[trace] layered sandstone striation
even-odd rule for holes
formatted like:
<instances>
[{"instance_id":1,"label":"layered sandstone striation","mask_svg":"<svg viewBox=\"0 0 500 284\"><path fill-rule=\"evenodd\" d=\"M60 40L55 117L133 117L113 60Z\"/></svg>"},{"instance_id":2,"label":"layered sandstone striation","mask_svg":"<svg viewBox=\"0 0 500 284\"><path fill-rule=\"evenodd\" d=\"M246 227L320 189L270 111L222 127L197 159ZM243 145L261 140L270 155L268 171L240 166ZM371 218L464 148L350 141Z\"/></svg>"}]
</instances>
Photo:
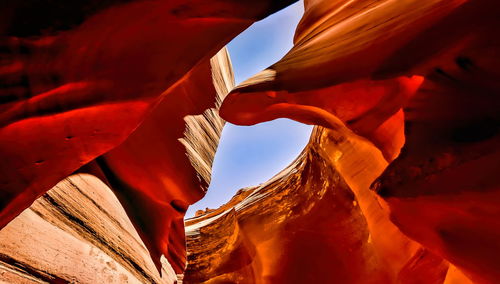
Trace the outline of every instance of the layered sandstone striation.
<instances>
[{"instance_id":1,"label":"layered sandstone striation","mask_svg":"<svg viewBox=\"0 0 500 284\"><path fill-rule=\"evenodd\" d=\"M180 102L174 103L166 98L157 105L153 111L129 137L125 142L96 160L95 165L88 167L91 172L98 172L107 180L123 205L151 254L159 269L161 255L165 255L178 274L183 271L185 264L185 248L183 218L188 206L203 197L210 180L211 166L224 122L219 116L217 108L234 83L231 64L227 52L224 48L209 63L197 67L188 74L184 83L171 90L171 96ZM213 107L207 110L197 109L195 101L201 96L211 97ZM189 114L201 112L198 116Z\"/></svg>"},{"instance_id":2,"label":"layered sandstone striation","mask_svg":"<svg viewBox=\"0 0 500 284\"><path fill-rule=\"evenodd\" d=\"M233 84L229 57L221 47L252 23L284 7L294 1L178 0L83 1L69 6L59 1L27 1L9 1L0 11L0 224L0 279L5 282L173 283L177 272L188 283L496 283L500 277L500 178L500 95L500 39L500 5L494 0L413 0L351 1L305 0L305 14L298 27L291 52L276 63L231 91ZM223 122L218 116L219 104L221 117L235 124L249 125L283 117L318 126L302 154L288 167L264 185L240 190L228 204L183 222L184 210L203 196L210 181L210 170ZM188 239L188 265L186 270L185 232Z\"/></svg>"},{"instance_id":3,"label":"layered sandstone striation","mask_svg":"<svg viewBox=\"0 0 500 284\"><path fill-rule=\"evenodd\" d=\"M435 254L456 266L476 283L496 283L500 277L499 216L500 180L497 175L500 168L499 150L500 108L499 62L500 42L494 35L500 33L499 4L491 0L451 1L430 0L420 1L338 1L306 0L304 16L296 32L294 46L285 57L235 89L224 102L221 109L221 116L233 123L247 125L282 117L339 130L344 123L357 134L366 138L378 148L390 164L384 172L378 172L364 187L375 181L372 187L386 202L391 221L407 236Z\"/></svg>"},{"instance_id":4,"label":"layered sandstone striation","mask_svg":"<svg viewBox=\"0 0 500 284\"><path fill-rule=\"evenodd\" d=\"M454 279L462 283L469 283L468 279L445 260L402 234L389 219L388 212L374 192L369 190L370 181L384 170L387 164L381 152L365 139L356 135L344 127L339 132L316 127L309 143L301 154L290 166L262 185L240 190L232 200L215 211L186 220L188 265L183 279L184 283L448 283Z\"/></svg>"},{"instance_id":5,"label":"layered sandstone striation","mask_svg":"<svg viewBox=\"0 0 500 284\"><path fill-rule=\"evenodd\" d=\"M182 217L187 206L204 196L210 163L207 159L213 148L196 156L198 149L189 130L201 126L184 118L191 115L198 115L215 106L217 94L232 85L225 81L229 76L219 76L220 86L214 88L210 59L234 37L254 22L287 5L293 1L212 1L208 6L206 1L128 0L103 1L90 0L69 4L64 1L7 1L0 11L0 86L0 229L6 225L48 190L77 170L90 172L106 180L115 192L159 268L161 254L166 255L178 273L184 269L184 250Z\"/></svg>"},{"instance_id":6,"label":"layered sandstone striation","mask_svg":"<svg viewBox=\"0 0 500 284\"><path fill-rule=\"evenodd\" d=\"M63 180L0 231L0 282L5 283L162 283L173 283L177 277L170 265L164 258L161 278L147 250L119 202L109 187L96 177L88 174L78 174Z\"/></svg>"},{"instance_id":7,"label":"layered sandstone striation","mask_svg":"<svg viewBox=\"0 0 500 284\"><path fill-rule=\"evenodd\" d=\"M189 194L204 194L204 189L200 188L201 193L180 192L186 195L175 196L175 190L187 189L184 184L175 188L170 184L162 184L162 179L169 174L168 170L180 166L181 161L185 161L184 174L193 173L190 181L202 184L209 184L211 167L224 122L218 115L218 106L234 84L231 64L227 51L224 49L215 56L190 85L183 87L184 105L170 105L167 100L160 103L155 112L144 121L142 126L123 144L97 161L79 170L80 173L63 180L0 231L0 280L10 283L65 283L69 282L84 283L172 283L176 281L176 272L184 271L185 253L183 218L185 209L191 200ZM188 97L204 93L213 95L213 107L198 115L181 115L193 103ZM150 196L143 196L142 200L137 198L137 192L144 184L154 188L157 195L165 200L161 205ZM183 132L176 133L164 123L184 123ZM119 175L128 171L135 170L123 179L119 179ZM113 168L113 159L126 164ZM160 190L170 191L170 195L159 195ZM161 242L161 248L154 241Z\"/></svg>"}]
</instances>

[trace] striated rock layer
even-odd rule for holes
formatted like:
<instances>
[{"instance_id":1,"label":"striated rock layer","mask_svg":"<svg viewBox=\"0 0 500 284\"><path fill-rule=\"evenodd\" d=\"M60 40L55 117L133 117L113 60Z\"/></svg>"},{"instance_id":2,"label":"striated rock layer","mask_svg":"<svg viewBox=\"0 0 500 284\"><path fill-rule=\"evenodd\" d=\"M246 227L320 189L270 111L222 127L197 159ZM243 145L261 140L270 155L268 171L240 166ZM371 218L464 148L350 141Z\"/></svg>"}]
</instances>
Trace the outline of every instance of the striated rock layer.
<instances>
[{"instance_id":1,"label":"striated rock layer","mask_svg":"<svg viewBox=\"0 0 500 284\"><path fill-rule=\"evenodd\" d=\"M1 229L49 189L77 170L88 171L108 181L122 203L157 265L161 254L166 255L178 273L183 270L182 216L187 206L203 197L209 163L204 156L212 150L194 157L197 150L189 131L197 126L188 120L187 140L181 143L190 146L187 150L178 140L183 137L186 130L185 116L201 114L214 106L217 91L213 84L209 60L235 36L254 22L294 1L231 1L195 1L143 0L81 1L69 4L65 1L8 1L0 9L0 226ZM231 84L220 81L219 92Z\"/></svg>"},{"instance_id":2,"label":"striated rock layer","mask_svg":"<svg viewBox=\"0 0 500 284\"><path fill-rule=\"evenodd\" d=\"M176 276L168 261L163 261L162 278L159 274L147 250L116 197L107 185L94 176L86 174L78 174L63 180L0 231L0 282L5 283L132 283L174 283Z\"/></svg>"},{"instance_id":3,"label":"striated rock layer","mask_svg":"<svg viewBox=\"0 0 500 284\"><path fill-rule=\"evenodd\" d=\"M337 131L316 128L309 143L296 161L269 181L257 187L243 189L227 204L216 210L186 221L188 265L183 279L184 283L452 283L453 279L463 283L469 283L468 279L445 260L402 234L390 220L383 204L379 202L375 193L369 190L370 181L381 173L387 164L382 154L371 143L344 128Z\"/></svg>"},{"instance_id":4,"label":"striated rock layer","mask_svg":"<svg viewBox=\"0 0 500 284\"><path fill-rule=\"evenodd\" d=\"M198 200L204 195L210 179L211 166L224 122L219 118L217 108L208 109L202 114L194 116L188 114L204 111L202 109L194 110L193 106L200 95L212 95L213 106L218 106L234 84L231 65L226 49L224 49L209 62L194 69L188 76L185 83L172 90L172 95L181 100L176 105L166 98L157 105L152 113L145 119L141 125L124 143L97 159L95 168L90 167L90 172L102 173L103 178L108 181L136 227L158 267L161 254L165 255L178 274L183 271L185 264L185 248L183 218L188 206ZM171 125L183 125L177 129Z\"/></svg>"},{"instance_id":5,"label":"striated rock layer","mask_svg":"<svg viewBox=\"0 0 500 284\"><path fill-rule=\"evenodd\" d=\"M180 168L185 160L183 175L191 174L186 181L203 184L209 184L211 167L224 122L218 115L217 108L233 85L233 75L227 51L223 49L210 61L210 65L198 69L203 72L187 85L178 96L185 96L184 105L170 105L167 100L161 102L154 113L150 115L126 142L94 163L82 168L79 172L91 172L99 177L80 173L62 181L0 231L0 280L10 283L38 283L45 281L60 283L73 282L84 283L173 283L177 279L175 273L183 271L185 264L185 247L183 218L186 206L197 196L204 193L200 187L200 193L185 191L191 187L181 184L175 189L172 184L162 184L175 167ZM182 115L198 95L204 92L214 95L214 107L199 115ZM176 133L167 123L185 123L184 132ZM151 196L140 196L140 190L154 189ZM154 200L154 196L164 199L163 203ZM167 259L160 260L162 253ZM188 194L198 194L192 198Z\"/></svg>"},{"instance_id":6,"label":"striated rock layer","mask_svg":"<svg viewBox=\"0 0 500 284\"><path fill-rule=\"evenodd\" d=\"M500 60L500 42L495 35L500 34L500 4L491 0L347 1L305 0L305 14L297 29L292 50L282 59L235 89L226 99L221 108L221 116L233 123L247 125L282 117L339 130L344 123L356 133L370 140L383 154L390 165L371 186L387 202L391 220L407 236L435 254L452 263L477 283L496 283L500 277L500 227L498 221L500 217L500 181L498 174L500 167ZM367 185L376 179L378 172Z\"/></svg>"},{"instance_id":7,"label":"striated rock layer","mask_svg":"<svg viewBox=\"0 0 500 284\"><path fill-rule=\"evenodd\" d=\"M296 33L293 48L285 57L232 91L221 105L220 115L232 123L248 125L283 117L319 126L299 159L266 184L243 190L227 205L187 221L189 264L182 280L188 283L469 283L496 283L500 277L500 178L500 98L500 39L500 5L495 0L305 0L305 13ZM1 265L3 281L96 282L172 282L174 273L184 272L185 259L183 216L187 207L204 196L222 123L214 109L232 87L229 59L223 51L210 60L230 39L254 22L294 1L164 1L83 1L70 8L61 1L9 1L0 11L0 204ZM19 214L53 186L76 171L89 174L67 179L23 214ZM130 219L133 230L114 199L112 203L105 184L111 188ZM151 264L160 270L162 254L168 261L163 280L151 268ZM89 266L66 265L85 255ZM70 244L71 249L62 251L59 243ZM107 228L128 236L125 241ZM153 260L144 257L144 246Z\"/></svg>"}]
</instances>

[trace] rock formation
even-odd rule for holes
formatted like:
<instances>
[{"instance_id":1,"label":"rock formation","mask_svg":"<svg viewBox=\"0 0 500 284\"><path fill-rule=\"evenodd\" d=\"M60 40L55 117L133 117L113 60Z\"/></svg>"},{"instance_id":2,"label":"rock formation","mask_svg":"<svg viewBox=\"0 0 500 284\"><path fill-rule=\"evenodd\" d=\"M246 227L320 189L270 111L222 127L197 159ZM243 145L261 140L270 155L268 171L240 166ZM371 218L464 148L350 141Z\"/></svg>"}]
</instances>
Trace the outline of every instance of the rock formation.
<instances>
[{"instance_id":1,"label":"rock formation","mask_svg":"<svg viewBox=\"0 0 500 284\"><path fill-rule=\"evenodd\" d=\"M248 125L283 117L317 126L307 147L293 164L265 184L241 190L229 203L187 221L188 266L185 272L184 211L203 196L210 179L210 168L223 123L214 109L233 85L228 56L223 51L211 59L230 39L254 22L294 1L261 0L169 1L164 0L84 1L69 6L63 1L8 1L0 11L0 219L0 280L8 282L111 282L172 283L178 273L185 283L496 283L500 277L500 178L500 110L500 39L500 5L495 0L305 0L305 14L296 31L293 48L283 59L237 87L222 102L220 113L224 119L237 124ZM34 201L53 186L57 186L26 210ZM155 270L163 267L163 279Z\"/></svg>"},{"instance_id":2,"label":"rock formation","mask_svg":"<svg viewBox=\"0 0 500 284\"><path fill-rule=\"evenodd\" d=\"M286 116L301 122L321 125L334 130L341 129L343 122L356 133L368 139L381 150L387 161L392 162L371 187L387 202L391 220L403 233L429 250L458 267L474 281L480 283L495 283L500 277L500 255L498 221L500 214L500 180L497 175L500 168L499 150L500 108L499 62L500 42L491 36L500 32L499 5L494 1L485 0L467 1L337 1L305 0L305 16L298 27L293 48L283 59L241 85L226 98L221 109L221 116L230 122L247 125Z\"/></svg>"},{"instance_id":3,"label":"rock formation","mask_svg":"<svg viewBox=\"0 0 500 284\"><path fill-rule=\"evenodd\" d=\"M107 185L93 175L79 174L67 178L59 183L0 231L0 283L7 283L167 283L173 283L177 277L168 261L163 261L162 278L159 274L147 250L116 197Z\"/></svg>"},{"instance_id":4,"label":"rock formation","mask_svg":"<svg viewBox=\"0 0 500 284\"><path fill-rule=\"evenodd\" d=\"M184 283L470 283L468 279L445 260L402 234L390 220L384 204L379 202L375 192L369 190L370 181L382 172L387 164L381 152L369 142L343 127L339 132L316 127L309 143L296 161L269 181L257 187L242 189L230 202L213 212L186 220L188 266L184 276Z\"/></svg>"},{"instance_id":5,"label":"rock formation","mask_svg":"<svg viewBox=\"0 0 500 284\"><path fill-rule=\"evenodd\" d=\"M36 283L40 281L90 283L172 283L176 278L175 272L183 272L185 264L185 247L183 217L188 203L203 195L203 188L186 193L185 188L197 189L192 185L162 184L163 180L177 172L177 182L182 182L182 173L186 176L184 180L207 185L210 181L211 166L224 122L218 115L217 109L224 97L233 86L232 68L227 51L223 49L201 68L195 69L192 81L174 94L183 98L182 103L173 105L169 100L162 100L153 112L125 142L96 161L79 170L80 174L65 179L40 198L28 209L0 231L0 279L12 283ZM193 100L201 94L212 96L214 107L199 115L188 115ZM178 133L176 129L165 127L166 123L184 124L183 132ZM185 165L180 173L172 170L179 170L184 161ZM162 266L163 278L158 274ZM167 258L160 262L162 253ZM150 195L140 195L148 190ZM122 206L129 210L126 215Z\"/></svg>"},{"instance_id":6,"label":"rock formation","mask_svg":"<svg viewBox=\"0 0 500 284\"><path fill-rule=\"evenodd\" d=\"M231 39L252 23L287 5L293 1L214 1L208 5L203 1L104 1L90 0L69 4L64 1L7 1L0 11L1 81L0 148L0 228L4 227L39 197L60 181L76 171L92 173L108 183L115 192L149 251L155 264L160 268L160 255L165 255L177 272L182 272L184 266L183 215L187 206L204 196L214 143L221 126L218 122L207 133L207 145L199 144L191 130L206 126L183 118L190 115L198 115L215 106L217 92L227 92L233 76L219 76L217 88L213 86L209 60Z\"/></svg>"}]
</instances>

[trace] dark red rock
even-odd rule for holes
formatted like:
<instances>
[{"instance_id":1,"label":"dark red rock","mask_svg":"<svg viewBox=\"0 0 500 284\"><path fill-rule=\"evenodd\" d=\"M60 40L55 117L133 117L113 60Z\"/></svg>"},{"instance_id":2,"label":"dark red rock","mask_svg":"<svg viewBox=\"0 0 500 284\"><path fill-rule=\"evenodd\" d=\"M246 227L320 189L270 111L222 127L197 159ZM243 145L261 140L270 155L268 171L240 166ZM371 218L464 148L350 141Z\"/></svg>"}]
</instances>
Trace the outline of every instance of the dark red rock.
<instances>
[{"instance_id":1,"label":"dark red rock","mask_svg":"<svg viewBox=\"0 0 500 284\"><path fill-rule=\"evenodd\" d=\"M123 143L162 101L175 111L167 117L169 130L178 139L184 130L183 116L201 114L204 110L214 107L215 99L208 62L227 42L254 22L287 5L293 1L214 1L209 4L205 1L90 1L71 4L61 1L7 1L0 13L1 56L0 125L0 228L4 226L52 186L76 170ZM127 198L140 198L144 207L153 210L144 217L138 217L143 208L128 206L129 214L134 217L143 238L147 235L155 241L144 240L155 257L167 251L166 235L149 236L149 234L165 234L167 221L162 220L148 224L149 214L155 215L164 207L172 209L173 217L179 225L184 208L204 194L197 189L204 183L194 178L193 170L188 166L188 158L178 144L169 152L163 151L164 159L175 154L179 167L179 180L172 183L190 188L168 188L176 193L152 196L153 189L146 187L158 181L135 180L128 183ZM127 154L110 153L109 158L100 159L110 165L105 170L108 177L114 176L126 183L132 177L125 165L120 167L112 164L114 157ZM191 76L201 76L210 86L198 95L191 94L190 101L180 92L174 91L190 84ZM168 203L148 203L157 198ZM182 259L175 268L182 270ZM176 144L170 141L163 148ZM180 248L174 255L183 255ZM131 153L126 159L135 157ZM183 235L179 227L177 234Z\"/></svg>"}]
</instances>

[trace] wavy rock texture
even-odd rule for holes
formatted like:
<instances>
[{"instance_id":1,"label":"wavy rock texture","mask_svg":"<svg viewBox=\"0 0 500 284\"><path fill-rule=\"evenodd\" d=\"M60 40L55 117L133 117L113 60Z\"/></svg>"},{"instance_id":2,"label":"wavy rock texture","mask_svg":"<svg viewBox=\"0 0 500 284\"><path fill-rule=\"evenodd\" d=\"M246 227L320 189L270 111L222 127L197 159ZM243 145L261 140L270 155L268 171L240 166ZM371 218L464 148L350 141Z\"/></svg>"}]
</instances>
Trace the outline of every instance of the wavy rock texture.
<instances>
[{"instance_id":1,"label":"wavy rock texture","mask_svg":"<svg viewBox=\"0 0 500 284\"><path fill-rule=\"evenodd\" d=\"M107 185L94 176L86 174L78 174L70 177L62 181L0 231L0 282L5 283L118 283L174 283L176 276L168 261L164 261L161 278L145 247L116 197Z\"/></svg>"},{"instance_id":2,"label":"wavy rock texture","mask_svg":"<svg viewBox=\"0 0 500 284\"><path fill-rule=\"evenodd\" d=\"M188 265L182 281L189 283L494 283L500 279L500 180L497 173L500 168L500 81L499 62L500 6L495 0L353 0L347 1L305 0L305 14L297 30L293 48L284 58L232 91L221 105L220 115L232 123L248 125L283 117L328 128L317 128L303 154L288 168L262 186L242 190L227 205L187 221ZM0 228L5 226L43 193L76 170L93 174L111 187L137 232L137 236L112 197L88 198L83 185L66 185L76 178L69 179L2 230L2 265L4 281L95 282L131 281L144 282L174 281L173 272L182 273L185 263L183 216L186 208L204 195L222 123L213 109L232 86L229 62L224 52L209 61L230 39L254 22L293 1L150 1L85 1L70 8L60 1L9 1L0 12L1 50L0 89ZM58 256L63 252L57 242L71 244L67 259L80 259L87 252L88 267L67 266ZM161 268L160 255L166 255L165 278L160 279L151 267ZM103 228L113 227L127 233L128 243ZM106 192L104 185L85 175L93 187ZM38 247L33 237L49 240ZM138 236L153 259L150 263ZM80 205L97 214L84 213ZM31 259L31 250L40 253Z\"/></svg>"},{"instance_id":3,"label":"wavy rock texture","mask_svg":"<svg viewBox=\"0 0 500 284\"><path fill-rule=\"evenodd\" d=\"M167 99L160 102L153 112L123 144L79 171L93 173L111 187L125 209L130 220L124 214L122 207L116 203L102 203L102 194L107 202L110 198L109 186L92 180L89 186L86 182L89 178L78 179L79 183L75 185L70 179L38 200L27 212L36 212L37 217L31 213L23 214L1 232L0 244L5 245L5 262L11 269L24 269L23 278L33 277L47 280L53 277L67 281L75 280L82 283L124 282L137 283L171 283L175 277L172 271L168 272L163 280L149 268L152 259L159 271L162 267L161 256L165 254L168 269L183 272L185 264L185 243L183 221L184 213L188 205L204 194L204 189L201 185L209 183L211 167L224 122L218 115L218 106L234 84L231 63L225 48L207 63L194 70L190 80L174 95L185 98L182 104L173 105ZM188 115L193 102L201 94L213 95L215 108L208 109L202 114L194 116ZM99 269L102 273L86 277L87 270L70 264L81 264L76 256L91 249L88 269ZM170 122L185 125L180 133L169 126ZM51 235L60 232L70 236L51 241ZM110 259L110 267L121 267L111 271L102 259ZM151 257L144 256L144 243ZM43 238L32 238L37 235L43 231ZM94 249L99 252L99 257L93 257ZM70 254L69 260L58 257ZM191 182L191 184L175 184L175 182ZM10 245L13 239L22 241ZM23 232L24 228L29 228L29 233ZM143 241L138 241L136 236L140 236ZM53 269L44 270L56 264ZM43 271L51 271L46 276ZM108 219L104 224L101 218ZM43 213L48 210L54 214ZM135 227L131 227L130 219Z\"/></svg>"},{"instance_id":4,"label":"wavy rock texture","mask_svg":"<svg viewBox=\"0 0 500 284\"><path fill-rule=\"evenodd\" d=\"M386 160L392 162L372 187L387 202L391 220L410 238L435 254L455 265L477 283L496 283L500 277L499 216L500 181L499 177L500 81L499 63L500 41L491 35L500 33L499 4L491 0L451 1L434 0L416 1L343 1L305 0L305 16L298 27L293 48L283 59L241 85L228 96L221 108L221 116L231 122L246 125L283 117L340 130L343 122L356 133L368 139L381 150ZM378 175L371 175L373 181Z\"/></svg>"},{"instance_id":5,"label":"wavy rock texture","mask_svg":"<svg viewBox=\"0 0 500 284\"><path fill-rule=\"evenodd\" d=\"M269 181L257 187L243 189L227 204L212 212L187 220L186 225L188 252L188 266L184 276L184 283L451 283L453 277L462 283L470 283L465 277L446 261L405 236L389 220L387 212L379 202L375 193L368 188L370 181L386 167L386 162L381 153L371 143L349 131L344 127L341 132L318 128L314 131L310 142L295 162Z\"/></svg>"},{"instance_id":6,"label":"wavy rock texture","mask_svg":"<svg viewBox=\"0 0 500 284\"><path fill-rule=\"evenodd\" d=\"M168 251L170 225L175 219L177 235L182 235L182 215L187 205L201 198L207 173L206 164L199 181L182 145L176 141L184 136L186 115L197 115L214 106L216 94L212 82L209 61L227 42L254 22L287 5L292 1L207 1L170 1L164 0L142 1L102 1L92 0L69 4L65 1L6 1L0 12L0 81L2 85L0 92L0 229L25 209L38 197L62 180L83 166L96 160L112 186L158 265L159 255L165 254L173 261L174 269L182 271L182 259L174 262L170 255L183 255L180 251ZM158 168L141 177L131 171L141 168L148 159ZM168 124L167 140L161 141L155 126ZM155 157L147 156L148 148L162 150ZM132 133L154 136L149 139ZM168 162L161 164L161 154ZM159 174L161 165L166 175ZM179 164L178 168L172 169L172 164ZM163 115L157 111L170 111Z\"/></svg>"},{"instance_id":7,"label":"wavy rock texture","mask_svg":"<svg viewBox=\"0 0 500 284\"><path fill-rule=\"evenodd\" d=\"M205 194L212 163L224 122L219 118L217 109L213 108L206 110L202 115L192 116L194 102L202 95L212 95L213 104L218 106L234 84L231 64L226 50L223 50L211 60L211 63L196 68L186 77L186 82L172 91L172 96L181 100L175 104L167 98L159 103L151 114L145 119L141 125L124 143L97 159L97 165L118 196L149 250L158 268L161 255L165 255L178 274L184 270L185 262L185 248L183 218L188 206L198 200ZM178 128L172 125L183 125Z\"/></svg>"},{"instance_id":8,"label":"wavy rock texture","mask_svg":"<svg viewBox=\"0 0 500 284\"><path fill-rule=\"evenodd\" d=\"M138 186L160 180L159 174L167 175L172 162L179 168L179 159L162 160L161 152L166 155L176 147L187 164L184 174L193 172L193 181L209 184L211 167L224 122L218 115L217 107L233 85L233 76L228 52L224 49L213 58L210 65L203 69L204 81L193 81L190 89L184 89L185 96L193 96L201 94L197 88L204 88L203 92L211 92L208 86L212 86L216 108L207 109L203 114L183 117L164 101L158 105L156 110L126 142L100 160L80 170L82 172L92 172L99 176L80 174L66 179L40 198L28 209L0 231L1 260L0 279L9 283L69 282L86 283L172 283L177 280L174 270L184 271L185 249L183 218L186 205L190 200L183 196L177 198L157 205L159 211L152 214L145 203L142 210L134 204L138 211L129 210L126 214L122 206L129 197L134 199L137 189L116 182L118 171L110 166L116 153L128 153L129 156L119 156L119 161L137 169L142 166L147 172L136 170L135 175L141 178L137 183L131 176L128 184ZM176 117L186 125L184 132L174 136L164 124ZM165 241L163 251L158 252L155 243L147 243L156 233L160 240ZM145 232L144 228L152 230L151 224L161 227L161 232ZM155 188L158 195L160 189L173 189L158 183ZM154 133L166 134L150 141ZM109 187L99 179L113 185L115 196ZM168 257L160 262L161 253ZM152 200L144 200L150 205L156 203ZM185 104L188 108L191 100L185 100ZM181 105L175 105L176 109L183 110ZM136 223L134 227L127 215ZM116 196L123 199L120 204ZM163 278L157 273L161 269Z\"/></svg>"}]
</instances>

